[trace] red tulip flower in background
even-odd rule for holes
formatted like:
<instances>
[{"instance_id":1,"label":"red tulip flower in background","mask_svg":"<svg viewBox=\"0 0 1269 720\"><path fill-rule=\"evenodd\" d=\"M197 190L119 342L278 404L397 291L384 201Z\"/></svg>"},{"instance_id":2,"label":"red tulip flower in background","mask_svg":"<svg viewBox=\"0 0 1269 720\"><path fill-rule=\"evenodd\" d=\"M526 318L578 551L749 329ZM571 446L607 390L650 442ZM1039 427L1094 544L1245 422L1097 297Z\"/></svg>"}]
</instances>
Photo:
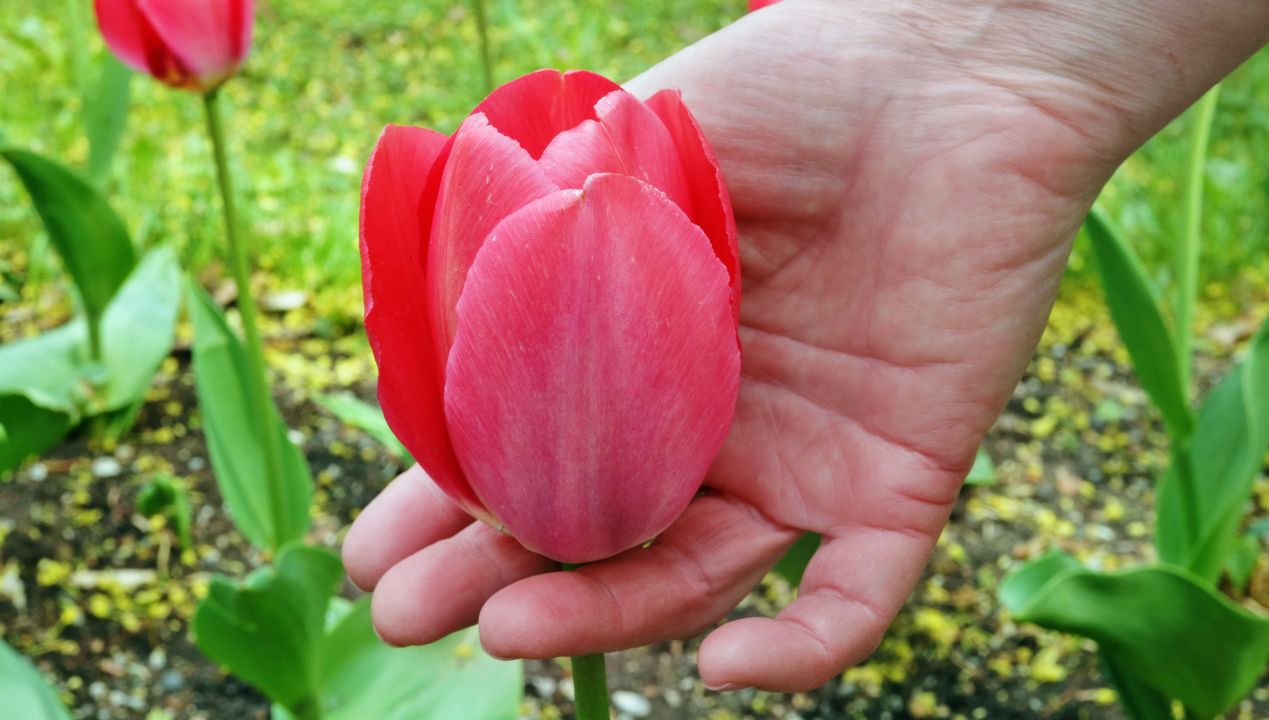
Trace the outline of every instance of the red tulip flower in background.
<instances>
[{"instance_id":1,"label":"red tulip flower in background","mask_svg":"<svg viewBox=\"0 0 1269 720\"><path fill-rule=\"evenodd\" d=\"M529 549L560 561L576 564L608 557L652 539L676 519L694 495L729 429L738 390L740 355L737 334L739 275L734 218L714 156L695 121L674 91L664 91L642 103L614 83L593 73L541 70L500 87L471 113L451 138L426 129L388 126L368 162L363 185L361 235L367 330L379 367L379 399L390 426L436 483L470 513L510 533Z\"/></svg>"},{"instance_id":2,"label":"red tulip flower in background","mask_svg":"<svg viewBox=\"0 0 1269 720\"><path fill-rule=\"evenodd\" d=\"M149 74L164 83L175 88L206 92L216 88L232 75L245 59L251 44L253 24L254 0L95 0L94 5L100 29L109 49L132 69Z\"/></svg>"},{"instance_id":3,"label":"red tulip flower in background","mask_svg":"<svg viewBox=\"0 0 1269 720\"><path fill-rule=\"evenodd\" d=\"M779 2L779 0L749 0L749 11L751 12Z\"/></svg>"}]
</instances>

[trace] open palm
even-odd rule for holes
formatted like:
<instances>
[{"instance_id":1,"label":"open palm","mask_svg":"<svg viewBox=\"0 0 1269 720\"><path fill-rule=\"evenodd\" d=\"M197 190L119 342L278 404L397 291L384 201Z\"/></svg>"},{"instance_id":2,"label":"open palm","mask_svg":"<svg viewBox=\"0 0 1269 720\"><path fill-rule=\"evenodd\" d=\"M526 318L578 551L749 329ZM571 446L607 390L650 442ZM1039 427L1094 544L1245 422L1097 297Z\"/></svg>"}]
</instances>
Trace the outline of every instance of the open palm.
<instances>
[{"instance_id":1,"label":"open palm","mask_svg":"<svg viewBox=\"0 0 1269 720\"><path fill-rule=\"evenodd\" d=\"M765 9L667 60L629 85L642 96L664 87L680 88L714 146L735 202L744 278L740 336L744 353L740 398L732 430L699 495L680 519L652 545L566 574L453 507L416 467L392 484L359 518L344 545L348 572L359 585L375 589L374 619L383 638L397 644L428 642L478 619L487 650L503 657L546 657L612 650L700 632L734 607L804 530L823 534L824 542L807 570L798 599L776 617L738 620L713 631L699 653L700 674L711 687L755 686L784 691L813 688L870 653L920 575L981 439L1021 374L1044 326L1077 224L1119 158L1092 139L1103 110L1071 80L975 60L977 49L895 24L893 15L859 13L844 18L839 3L807 1Z\"/></svg>"}]
</instances>

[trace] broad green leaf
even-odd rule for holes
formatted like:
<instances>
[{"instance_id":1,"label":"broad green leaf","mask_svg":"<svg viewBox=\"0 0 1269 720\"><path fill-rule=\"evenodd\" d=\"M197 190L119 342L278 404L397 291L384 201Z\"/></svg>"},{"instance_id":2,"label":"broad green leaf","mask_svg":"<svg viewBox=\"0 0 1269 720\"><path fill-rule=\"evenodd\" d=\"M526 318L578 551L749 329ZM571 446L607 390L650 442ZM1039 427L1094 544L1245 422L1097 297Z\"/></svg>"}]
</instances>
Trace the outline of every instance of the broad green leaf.
<instances>
[{"instance_id":1,"label":"broad green leaf","mask_svg":"<svg viewBox=\"0 0 1269 720\"><path fill-rule=\"evenodd\" d=\"M100 79L85 113L86 132L90 150L87 171L87 175L94 184L101 188L108 177L113 158L122 137L129 106L130 84L133 73L110 53L105 53L102 58Z\"/></svg>"},{"instance_id":2,"label":"broad green leaf","mask_svg":"<svg viewBox=\"0 0 1269 720\"><path fill-rule=\"evenodd\" d=\"M1131 676L1159 693L1181 701L1187 708L1204 716L1215 716L1234 704L1254 687L1269 661L1269 619L1252 614L1181 569L1165 565L1130 570L1113 574L1094 573L1078 565L1073 559L1056 552L1030 563L1001 583L1000 597L1018 620L1094 639L1116 665L1116 671Z\"/></svg>"},{"instance_id":3,"label":"broad green leaf","mask_svg":"<svg viewBox=\"0 0 1269 720\"><path fill-rule=\"evenodd\" d=\"M347 393L317 395L316 402L341 421L346 424L364 431L384 446L394 457L407 462L412 461L408 451L392 432L379 408L366 403Z\"/></svg>"},{"instance_id":4,"label":"broad green leaf","mask_svg":"<svg viewBox=\"0 0 1269 720\"><path fill-rule=\"evenodd\" d=\"M1095 207L1088 215L1085 224L1097 261L1097 266L1112 318L1130 356L1139 382L1160 412L1174 441L1179 442L1188 437L1193 428L1193 416L1171 332L1161 312L1157 295L1137 257L1107 217Z\"/></svg>"},{"instance_id":5,"label":"broad green leaf","mask_svg":"<svg viewBox=\"0 0 1269 720\"><path fill-rule=\"evenodd\" d=\"M294 710L301 710L317 702L327 606L343 575L342 564L334 554L321 548L289 544L278 554L274 567L258 569L239 585L221 577L214 578L204 599L197 609L193 622L196 644L209 658L226 667L235 675L256 687L273 701Z\"/></svg>"},{"instance_id":6,"label":"broad green leaf","mask_svg":"<svg viewBox=\"0 0 1269 720\"><path fill-rule=\"evenodd\" d=\"M179 269L170 250L163 248L148 253L107 307L101 324L104 332L103 365L91 361L83 317L35 337L0 346L0 425L5 426L7 438L0 440L0 472L12 468L28 457L52 446L85 417L107 414L107 429L121 430L129 426L160 363L170 351L179 304Z\"/></svg>"},{"instance_id":7,"label":"broad green leaf","mask_svg":"<svg viewBox=\"0 0 1269 720\"><path fill-rule=\"evenodd\" d=\"M1124 669L1120 661L1104 650L1099 650L1099 658L1104 672L1116 691L1120 702L1124 707L1130 717L1136 720L1170 720L1173 716L1171 700L1136 676Z\"/></svg>"},{"instance_id":8,"label":"broad green leaf","mask_svg":"<svg viewBox=\"0 0 1269 720\"><path fill-rule=\"evenodd\" d=\"M55 691L33 665L0 639L0 706L4 711L4 716L26 720L70 720L71 716L61 703Z\"/></svg>"},{"instance_id":9,"label":"broad green leaf","mask_svg":"<svg viewBox=\"0 0 1269 720\"><path fill-rule=\"evenodd\" d=\"M819 547L822 539L818 533L804 533L780 560L773 569L774 572L784 578L795 587L799 586L807 566Z\"/></svg>"},{"instance_id":10,"label":"broad green leaf","mask_svg":"<svg viewBox=\"0 0 1269 720\"><path fill-rule=\"evenodd\" d=\"M70 416L62 412L35 405L30 399L22 395L10 395L0 394L0 474L17 467L30 457L41 454L64 438L73 425Z\"/></svg>"},{"instance_id":11,"label":"broad green leaf","mask_svg":"<svg viewBox=\"0 0 1269 720\"><path fill-rule=\"evenodd\" d=\"M1215 582L1233 546L1243 514L1269 448L1269 323L1268 319L1253 339L1245 357L1205 399L1188 450L1192 487L1187 490L1185 475L1180 466L1185 456L1172 463L1158 491L1156 541L1160 559L1187 569L1208 582ZM1196 522L1192 539L1185 533L1187 508Z\"/></svg>"},{"instance_id":12,"label":"broad green leaf","mask_svg":"<svg viewBox=\"0 0 1269 720\"><path fill-rule=\"evenodd\" d=\"M997 478L994 463L984 449L980 447L976 454L974 463L965 480L965 484L979 486L989 486L997 484Z\"/></svg>"},{"instance_id":13,"label":"broad green leaf","mask_svg":"<svg viewBox=\"0 0 1269 720\"><path fill-rule=\"evenodd\" d=\"M159 247L147 253L107 308L102 321L103 360L107 371L104 402L107 409L122 408L143 397L161 363L171 351L181 300L181 274L174 252L168 247Z\"/></svg>"},{"instance_id":14,"label":"broad green leaf","mask_svg":"<svg viewBox=\"0 0 1269 720\"><path fill-rule=\"evenodd\" d=\"M0 149L0 153L13 167L25 186L44 224L49 238L58 251L75 285L90 323L95 323L136 264L136 254L124 225L103 197L88 183L57 163L30 152L8 148Z\"/></svg>"},{"instance_id":15,"label":"broad green leaf","mask_svg":"<svg viewBox=\"0 0 1269 720\"><path fill-rule=\"evenodd\" d=\"M79 420L86 396L93 388L83 377L83 327L80 323L61 327L35 337L0 346L0 424L5 430L0 442L0 473L14 468L30 457L46 450L62 439Z\"/></svg>"},{"instance_id":16,"label":"broad green leaf","mask_svg":"<svg viewBox=\"0 0 1269 720\"><path fill-rule=\"evenodd\" d=\"M193 354L196 388L203 420L204 432L217 482L232 518L241 532L258 547L275 548L302 537L308 529L312 484L307 463L297 447L288 440L285 426L271 400L269 417L259 418L251 393L246 356L241 343L211 299L199 288L189 282L187 300L195 331ZM283 474L281 486L271 490L268 484L270 475L265 451L260 440L266 432L276 434L283 457Z\"/></svg>"},{"instance_id":17,"label":"broad green leaf","mask_svg":"<svg viewBox=\"0 0 1269 720\"><path fill-rule=\"evenodd\" d=\"M369 597L355 603L329 631L325 640L320 678L322 719L327 720L414 720L420 718L462 718L466 720L516 720L522 693L522 663L495 660L482 651L475 628L459 632L424 647L391 648L377 638L371 624Z\"/></svg>"},{"instance_id":18,"label":"broad green leaf","mask_svg":"<svg viewBox=\"0 0 1269 720\"><path fill-rule=\"evenodd\" d=\"M77 422L95 390L85 376L87 362L86 336L82 321L72 322L39 335L0 346L0 393L26 396L34 405L68 414Z\"/></svg>"}]
</instances>

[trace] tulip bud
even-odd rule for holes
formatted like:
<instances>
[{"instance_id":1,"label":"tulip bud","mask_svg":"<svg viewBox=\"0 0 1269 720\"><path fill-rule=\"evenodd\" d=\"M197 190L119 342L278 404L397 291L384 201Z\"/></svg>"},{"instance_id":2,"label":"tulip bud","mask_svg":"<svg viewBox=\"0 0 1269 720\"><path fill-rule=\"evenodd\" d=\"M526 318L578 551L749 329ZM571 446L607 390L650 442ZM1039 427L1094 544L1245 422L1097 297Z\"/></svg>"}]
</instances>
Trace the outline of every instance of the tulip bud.
<instances>
[{"instance_id":1,"label":"tulip bud","mask_svg":"<svg viewBox=\"0 0 1269 720\"><path fill-rule=\"evenodd\" d=\"M644 103L597 74L544 70L505 84L478 106L451 137L418 128L388 126L371 156L363 182L361 240L367 330L380 370L379 399L390 426L436 483L470 513L504 529L533 551L570 564L601 559L648 541L668 527L696 493L730 426L738 390L740 357L737 335L739 271L733 215L714 155L676 91L662 91Z\"/></svg>"},{"instance_id":2,"label":"tulip bud","mask_svg":"<svg viewBox=\"0 0 1269 720\"><path fill-rule=\"evenodd\" d=\"M216 88L232 75L244 60L250 48L253 28L254 0L95 0L94 5L99 26L108 48L124 63L135 70L147 73L171 87L204 93Z\"/></svg>"}]
</instances>

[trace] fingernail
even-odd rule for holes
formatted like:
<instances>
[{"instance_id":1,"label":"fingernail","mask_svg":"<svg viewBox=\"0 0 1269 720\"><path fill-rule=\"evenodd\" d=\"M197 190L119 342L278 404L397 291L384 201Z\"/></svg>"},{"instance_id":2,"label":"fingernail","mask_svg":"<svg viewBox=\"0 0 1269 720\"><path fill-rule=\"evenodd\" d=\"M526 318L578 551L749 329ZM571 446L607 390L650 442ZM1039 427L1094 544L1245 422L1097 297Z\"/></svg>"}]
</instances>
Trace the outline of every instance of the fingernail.
<instances>
[{"instance_id":1,"label":"fingernail","mask_svg":"<svg viewBox=\"0 0 1269 720\"><path fill-rule=\"evenodd\" d=\"M709 690L717 692L727 692L745 689L750 686L740 683L728 682L717 685L712 685L708 683L705 683L705 687Z\"/></svg>"}]
</instances>

